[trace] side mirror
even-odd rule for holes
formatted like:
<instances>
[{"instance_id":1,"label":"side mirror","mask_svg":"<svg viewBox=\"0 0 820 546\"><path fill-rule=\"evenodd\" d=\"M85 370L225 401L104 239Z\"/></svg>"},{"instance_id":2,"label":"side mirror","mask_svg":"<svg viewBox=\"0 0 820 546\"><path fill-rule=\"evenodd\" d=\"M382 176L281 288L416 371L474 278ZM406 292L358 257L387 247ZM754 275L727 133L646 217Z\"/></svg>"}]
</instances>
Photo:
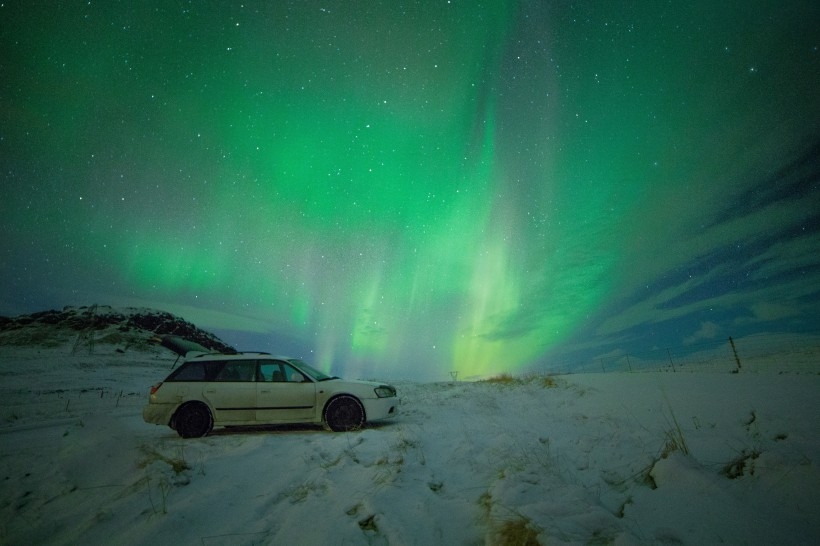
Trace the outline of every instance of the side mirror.
<instances>
[{"instance_id":1,"label":"side mirror","mask_svg":"<svg viewBox=\"0 0 820 546\"><path fill-rule=\"evenodd\" d=\"M291 378L291 382L300 383L305 382L306 380L305 376L302 374L297 372L292 374Z\"/></svg>"}]
</instances>

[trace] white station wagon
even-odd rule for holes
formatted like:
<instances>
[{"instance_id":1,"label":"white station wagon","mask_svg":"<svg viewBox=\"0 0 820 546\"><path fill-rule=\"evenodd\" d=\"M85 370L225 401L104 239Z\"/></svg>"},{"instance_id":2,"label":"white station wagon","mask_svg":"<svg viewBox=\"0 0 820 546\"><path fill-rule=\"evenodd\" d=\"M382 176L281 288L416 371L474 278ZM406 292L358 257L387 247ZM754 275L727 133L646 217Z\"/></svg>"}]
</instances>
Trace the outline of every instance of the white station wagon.
<instances>
[{"instance_id":1,"label":"white station wagon","mask_svg":"<svg viewBox=\"0 0 820 546\"><path fill-rule=\"evenodd\" d=\"M216 426L228 426L303 423L324 424L333 431L357 430L367 422L395 417L400 402L394 387L386 384L361 381L347 381L325 375L298 359L272 356L266 353L248 353L226 354L214 353L202 346L176 336L164 336L161 344L185 358L185 362L163 381L151 387L149 401L142 413L147 423L169 426L185 439L207 435Z\"/></svg>"}]
</instances>

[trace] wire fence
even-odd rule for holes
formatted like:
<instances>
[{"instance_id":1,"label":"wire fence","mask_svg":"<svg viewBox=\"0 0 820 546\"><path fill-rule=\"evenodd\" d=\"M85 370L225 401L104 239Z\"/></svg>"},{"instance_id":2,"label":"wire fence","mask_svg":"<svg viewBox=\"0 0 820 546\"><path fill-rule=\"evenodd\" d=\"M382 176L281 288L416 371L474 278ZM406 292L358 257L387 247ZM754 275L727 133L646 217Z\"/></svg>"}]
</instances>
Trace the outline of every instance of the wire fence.
<instances>
[{"instance_id":1,"label":"wire fence","mask_svg":"<svg viewBox=\"0 0 820 546\"><path fill-rule=\"evenodd\" d=\"M3 391L0 406L0 425L10 425L32 419L78 417L88 413L124 411L132 411L142 408L147 401L147 394L143 392L131 392L108 388L90 388L88 389L66 389L34 390L20 389Z\"/></svg>"},{"instance_id":2,"label":"wire fence","mask_svg":"<svg viewBox=\"0 0 820 546\"><path fill-rule=\"evenodd\" d=\"M550 373L639 372L671 372L758 373L820 373L820 340L813 339L808 344L805 336L751 336L740 339L727 338L723 340L672 347L655 348L637 352L604 355L583 363L567 363L549 366Z\"/></svg>"}]
</instances>

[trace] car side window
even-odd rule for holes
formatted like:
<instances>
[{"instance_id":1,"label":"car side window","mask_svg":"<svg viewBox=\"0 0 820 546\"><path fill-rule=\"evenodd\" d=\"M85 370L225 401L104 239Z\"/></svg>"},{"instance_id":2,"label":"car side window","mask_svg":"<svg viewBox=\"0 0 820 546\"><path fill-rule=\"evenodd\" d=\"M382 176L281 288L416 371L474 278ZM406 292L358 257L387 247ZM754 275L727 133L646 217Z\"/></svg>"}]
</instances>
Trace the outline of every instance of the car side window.
<instances>
[{"instance_id":1,"label":"car side window","mask_svg":"<svg viewBox=\"0 0 820 546\"><path fill-rule=\"evenodd\" d=\"M286 380L285 375L282 369L282 363L274 361L262 361L259 366L259 373L260 381L275 382L283 382Z\"/></svg>"},{"instance_id":2,"label":"car side window","mask_svg":"<svg viewBox=\"0 0 820 546\"><path fill-rule=\"evenodd\" d=\"M304 374L288 364L284 364L283 366L286 379L287 382L293 382L300 383L306 381Z\"/></svg>"},{"instance_id":3,"label":"car side window","mask_svg":"<svg viewBox=\"0 0 820 546\"><path fill-rule=\"evenodd\" d=\"M256 370L256 361L227 361L222 369L216 377L214 381L221 382L249 382L254 381Z\"/></svg>"}]
</instances>

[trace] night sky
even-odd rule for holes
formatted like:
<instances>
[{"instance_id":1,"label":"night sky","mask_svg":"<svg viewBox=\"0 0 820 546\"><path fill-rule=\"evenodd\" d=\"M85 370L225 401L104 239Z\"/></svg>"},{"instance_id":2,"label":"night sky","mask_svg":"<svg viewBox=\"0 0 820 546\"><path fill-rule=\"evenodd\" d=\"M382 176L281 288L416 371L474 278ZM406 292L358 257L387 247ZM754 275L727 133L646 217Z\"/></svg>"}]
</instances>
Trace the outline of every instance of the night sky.
<instances>
[{"instance_id":1,"label":"night sky","mask_svg":"<svg viewBox=\"0 0 820 546\"><path fill-rule=\"evenodd\" d=\"M817 0L681 1L409 1L245 2L0 0L0 156L3 190L0 205L0 314L11 315L72 305L150 306L176 313L243 349L295 354L336 373L434 379L546 368L553 362L760 334L818 334L820 325L820 8Z\"/></svg>"}]
</instances>

